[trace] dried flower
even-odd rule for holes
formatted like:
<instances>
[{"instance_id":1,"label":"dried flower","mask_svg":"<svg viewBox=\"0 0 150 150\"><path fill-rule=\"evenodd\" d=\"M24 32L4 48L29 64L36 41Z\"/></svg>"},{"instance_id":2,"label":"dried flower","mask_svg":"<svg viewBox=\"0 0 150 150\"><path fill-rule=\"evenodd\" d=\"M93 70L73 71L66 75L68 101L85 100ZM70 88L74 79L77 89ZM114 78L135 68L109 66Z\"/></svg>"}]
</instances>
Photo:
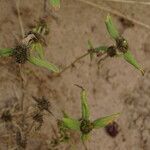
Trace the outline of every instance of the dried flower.
<instances>
[{"instance_id":1,"label":"dried flower","mask_svg":"<svg viewBox=\"0 0 150 150\"><path fill-rule=\"evenodd\" d=\"M114 46L110 46L107 51L108 56L113 57L116 55L116 47Z\"/></svg>"},{"instance_id":2,"label":"dried flower","mask_svg":"<svg viewBox=\"0 0 150 150\"><path fill-rule=\"evenodd\" d=\"M12 55L14 56L16 62L19 63L24 64L28 59L29 53L29 49L26 45L22 44L21 44L17 46L13 49L13 51Z\"/></svg>"},{"instance_id":3,"label":"dried flower","mask_svg":"<svg viewBox=\"0 0 150 150\"><path fill-rule=\"evenodd\" d=\"M16 133L16 144L20 147L25 149L27 145L27 140L26 136L22 134L20 130L19 129Z\"/></svg>"},{"instance_id":4,"label":"dried flower","mask_svg":"<svg viewBox=\"0 0 150 150\"><path fill-rule=\"evenodd\" d=\"M39 110L43 111L44 110L49 111L50 104L48 100L44 97L40 98L37 98L33 96L34 100L37 102L37 106L39 109Z\"/></svg>"},{"instance_id":5,"label":"dried flower","mask_svg":"<svg viewBox=\"0 0 150 150\"><path fill-rule=\"evenodd\" d=\"M126 53L127 52L129 47L128 44L127 40L121 36L120 36L116 39L116 43L118 50L124 53Z\"/></svg>"},{"instance_id":6,"label":"dried flower","mask_svg":"<svg viewBox=\"0 0 150 150\"><path fill-rule=\"evenodd\" d=\"M6 122L11 122L12 120L12 116L10 112L10 110L6 110L2 113L1 118L2 120Z\"/></svg>"},{"instance_id":7,"label":"dried flower","mask_svg":"<svg viewBox=\"0 0 150 150\"><path fill-rule=\"evenodd\" d=\"M37 113L33 115L33 120L34 120L39 123L42 124L43 122L43 115L42 114L38 112L39 113Z\"/></svg>"}]
</instances>

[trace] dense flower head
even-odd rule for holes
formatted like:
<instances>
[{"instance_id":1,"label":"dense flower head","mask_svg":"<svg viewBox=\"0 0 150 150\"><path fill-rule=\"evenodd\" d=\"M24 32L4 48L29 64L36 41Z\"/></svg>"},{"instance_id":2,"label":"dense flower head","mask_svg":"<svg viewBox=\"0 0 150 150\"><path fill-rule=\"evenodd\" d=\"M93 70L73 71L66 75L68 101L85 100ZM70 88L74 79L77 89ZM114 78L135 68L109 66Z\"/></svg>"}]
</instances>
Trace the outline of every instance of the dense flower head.
<instances>
[{"instance_id":1,"label":"dense flower head","mask_svg":"<svg viewBox=\"0 0 150 150\"><path fill-rule=\"evenodd\" d=\"M14 57L16 62L19 63L24 64L28 59L29 53L29 49L26 45L22 44L19 45L18 45L13 49L13 53L12 54Z\"/></svg>"}]
</instances>

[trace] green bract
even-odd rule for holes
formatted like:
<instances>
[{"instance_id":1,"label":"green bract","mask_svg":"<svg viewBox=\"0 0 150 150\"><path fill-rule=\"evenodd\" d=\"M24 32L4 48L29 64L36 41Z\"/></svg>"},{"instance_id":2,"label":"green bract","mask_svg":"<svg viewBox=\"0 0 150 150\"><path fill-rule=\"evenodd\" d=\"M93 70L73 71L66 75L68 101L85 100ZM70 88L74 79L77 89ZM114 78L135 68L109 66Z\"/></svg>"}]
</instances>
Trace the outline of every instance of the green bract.
<instances>
[{"instance_id":1,"label":"green bract","mask_svg":"<svg viewBox=\"0 0 150 150\"><path fill-rule=\"evenodd\" d=\"M42 43L33 43L32 45L32 49L36 51L40 59L44 59L44 50L42 45L40 44Z\"/></svg>"},{"instance_id":2,"label":"green bract","mask_svg":"<svg viewBox=\"0 0 150 150\"><path fill-rule=\"evenodd\" d=\"M107 46L102 46L94 48L94 49L96 53L103 52L101 53L107 52L108 48Z\"/></svg>"},{"instance_id":3,"label":"green bract","mask_svg":"<svg viewBox=\"0 0 150 150\"><path fill-rule=\"evenodd\" d=\"M49 0L51 4L54 8L60 8L60 0Z\"/></svg>"},{"instance_id":4,"label":"green bract","mask_svg":"<svg viewBox=\"0 0 150 150\"><path fill-rule=\"evenodd\" d=\"M132 65L137 69L141 71L142 75L144 75L144 71L138 63L132 54L131 51L128 50L126 53L125 52L123 56L126 61Z\"/></svg>"},{"instance_id":5,"label":"green bract","mask_svg":"<svg viewBox=\"0 0 150 150\"><path fill-rule=\"evenodd\" d=\"M95 120L93 123L94 128L99 128L104 127L109 124L113 122L116 118L119 118L117 117L121 114L119 113L115 114L113 114L113 115L101 118Z\"/></svg>"},{"instance_id":6,"label":"green bract","mask_svg":"<svg viewBox=\"0 0 150 150\"><path fill-rule=\"evenodd\" d=\"M63 118L63 123L65 127L69 129L74 130L80 131L80 125L79 121L71 118Z\"/></svg>"},{"instance_id":7,"label":"green bract","mask_svg":"<svg viewBox=\"0 0 150 150\"><path fill-rule=\"evenodd\" d=\"M108 31L111 37L116 40L119 36L120 36L118 31L114 24L113 23L113 22L110 15L108 15L106 20L105 23Z\"/></svg>"},{"instance_id":8,"label":"green bract","mask_svg":"<svg viewBox=\"0 0 150 150\"><path fill-rule=\"evenodd\" d=\"M2 48L4 49L0 49L0 57L7 57L12 55L12 49L10 48Z\"/></svg>"},{"instance_id":9,"label":"green bract","mask_svg":"<svg viewBox=\"0 0 150 150\"><path fill-rule=\"evenodd\" d=\"M81 93L81 99L82 113L82 117L83 119L88 120L90 115L89 107L87 103L87 95L85 90L82 90Z\"/></svg>"},{"instance_id":10,"label":"green bract","mask_svg":"<svg viewBox=\"0 0 150 150\"><path fill-rule=\"evenodd\" d=\"M32 56L31 58L31 55L28 59L30 63L31 63L40 67L43 67L49 70L54 72L59 73L59 70L55 65L48 62L39 58L34 57Z\"/></svg>"}]
</instances>

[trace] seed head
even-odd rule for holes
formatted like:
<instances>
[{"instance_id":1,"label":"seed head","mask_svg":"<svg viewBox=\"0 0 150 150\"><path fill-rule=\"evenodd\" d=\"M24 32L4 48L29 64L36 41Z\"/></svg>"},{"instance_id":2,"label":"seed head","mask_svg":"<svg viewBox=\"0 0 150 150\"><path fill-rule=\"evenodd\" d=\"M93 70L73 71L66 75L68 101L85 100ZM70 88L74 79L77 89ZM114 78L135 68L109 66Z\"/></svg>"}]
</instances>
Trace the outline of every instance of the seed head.
<instances>
[{"instance_id":1,"label":"seed head","mask_svg":"<svg viewBox=\"0 0 150 150\"><path fill-rule=\"evenodd\" d=\"M127 52L128 48L128 43L126 39L124 39L121 35L120 37L116 39L116 43L118 50L124 53Z\"/></svg>"},{"instance_id":2,"label":"seed head","mask_svg":"<svg viewBox=\"0 0 150 150\"><path fill-rule=\"evenodd\" d=\"M93 124L88 120L82 120L81 122L80 129L82 133L87 134L93 129Z\"/></svg>"},{"instance_id":3,"label":"seed head","mask_svg":"<svg viewBox=\"0 0 150 150\"><path fill-rule=\"evenodd\" d=\"M13 49L13 54L12 54L14 57L16 62L19 63L23 64L28 60L29 52L29 48L25 45L21 44L17 46Z\"/></svg>"},{"instance_id":4,"label":"seed head","mask_svg":"<svg viewBox=\"0 0 150 150\"><path fill-rule=\"evenodd\" d=\"M2 120L6 122L11 122L12 120L12 116L9 110L6 110L2 113L1 118Z\"/></svg>"},{"instance_id":5,"label":"seed head","mask_svg":"<svg viewBox=\"0 0 150 150\"><path fill-rule=\"evenodd\" d=\"M114 46L110 46L107 51L108 56L113 57L116 55L116 47Z\"/></svg>"},{"instance_id":6,"label":"seed head","mask_svg":"<svg viewBox=\"0 0 150 150\"><path fill-rule=\"evenodd\" d=\"M33 115L33 120L34 120L39 123L42 124L43 122L43 115L41 113L37 113Z\"/></svg>"},{"instance_id":7,"label":"seed head","mask_svg":"<svg viewBox=\"0 0 150 150\"><path fill-rule=\"evenodd\" d=\"M43 111L44 110L49 111L50 103L48 101L45 97L39 98L33 97L36 102L37 102L37 107L38 105L39 110Z\"/></svg>"}]
</instances>

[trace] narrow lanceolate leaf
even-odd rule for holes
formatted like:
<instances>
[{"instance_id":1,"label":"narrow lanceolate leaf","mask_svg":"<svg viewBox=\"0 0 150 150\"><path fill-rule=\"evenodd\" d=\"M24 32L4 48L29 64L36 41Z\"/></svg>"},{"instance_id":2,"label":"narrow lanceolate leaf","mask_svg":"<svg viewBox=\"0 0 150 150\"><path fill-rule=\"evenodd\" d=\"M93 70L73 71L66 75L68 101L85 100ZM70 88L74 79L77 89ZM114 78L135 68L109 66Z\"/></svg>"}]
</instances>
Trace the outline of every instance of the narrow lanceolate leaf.
<instances>
[{"instance_id":1,"label":"narrow lanceolate leaf","mask_svg":"<svg viewBox=\"0 0 150 150\"><path fill-rule=\"evenodd\" d=\"M94 48L92 43L89 39L88 41L88 45L90 49L93 49Z\"/></svg>"},{"instance_id":2,"label":"narrow lanceolate leaf","mask_svg":"<svg viewBox=\"0 0 150 150\"><path fill-rule=\"evenodd\" d=\"M73 130L80 131L80 122L77 120L70 118L63 118L62 122L63 120L63 126L69 129Z\"/></svg>"},{"instance_id":3,"label":"narrow lanceolate leaf","mask_svg":"<svg viewBox=\"0 0 150 150\"><path fill-rule=\"evenodd\" d=\"M81 100L82 114L82 119L89 120L90 110L89 112L89 107L87 101L87 95L85 90L83 89L81 92Z\"/></svg>"},{"instance_id":4,"label":"narrow lanceolate leaf","mask_svg":"<svg viewBox=\"0 0 150 150\"><path fill-rule=\"evenodd\" d=\"M134 57L130 50L127 51L127 52L123 54L124 59L129 63L135 67L137 69L141 71L142 75L144 75L144 71L138 63Z\"/></svg>"},{"instance_id":5,"label":"narrow lanceolate leaf","mask_svg":"<svg viewBox=\"0 0 150 150\"><path fill-rule=\"evenodd\" d=\"M94 48L91 41L89 40L88 39L88 44L90 51L90 59L92 62L94 54L92 50L94 49Z\"/></svg>"},{"instance_id":6,"label":"narrow lanceolate leaf","mask_svg":"<svg viewBox=\"0 0 150 150\"><path fill-rule=\"evenodd\" d=\"M49 0L52 6L57 9L58 8L60 8L60 0Z\"/></svg>"},{"instance_id":7,"label":"narrow lanceolate leaf","mask_svg":"<svg viewBox=\"0 0 150 150\"><path fill-rule=\"evenodd\" d=\"M107 52L108 48L107 46L100 46L95 48L94 49L96 53L102 52L101 53Z\"/></svg>"},{"instance_id":8,"label":"narrow lanceolate leaf","mask_svg":"<svg viewBox=\"0 0 150 150\"><path fill-rule=\"evenodd\" d=\"M30 63L31 63L37 66L46 68L47 69L56 73L59 73L59 70L55 65L48 62L39 58L34 57L32 56L31 58L31 55L28 59Z\"/></svg>"},{"instance_id":9,"label":"narrow lanceolate leaf","mask_svg":"<svg viewBox=\"0 0 150 150\"><path fill-rule=\"evenodd\" d=\"M113 114L113 115L101 118L98 119L93 122L94 129L95 128L99 128L107 126L108 124L112 122L117 118L119 118L117 117L121 114L118 113L117 114Z\"/></svg>"},{"instance_id":10,"label":"narrow lanceolate leaf","mask_svg":"<svg viewBox=\"0 0 150 150\"><path fill-rule=\"evenodd\" d=\"M119 36L120 36L118 31L114 24L113 23L112 19L110 15L108 15L106 20L105 23L108 31L111 37L116 40Z\"/></svg>"},{"instance_id":11,"label":"narrow lanceolate leaf","mask_svg":"<svg viewBox=\"0 0 150 150\"><path fill-rule=\"evenodd\" d=\"M44 50L42 45L40 44L42 43L35 43L34 45L33 43L33 48L31 49L34 49L37 53L39 57L39 58L44 59Z\"/></svg>"},{"instance_id":12,"label":"narrow lanceolate leaf","mask_svg":"<svg viewBox=\"0 0 150 150\"><path fill-rule=\"evenodd\" d=\"M12 55L13 50L10 48L2 48L4 49L0 49L0 57L7 57Z\"/></svg>"}]
</instances>

